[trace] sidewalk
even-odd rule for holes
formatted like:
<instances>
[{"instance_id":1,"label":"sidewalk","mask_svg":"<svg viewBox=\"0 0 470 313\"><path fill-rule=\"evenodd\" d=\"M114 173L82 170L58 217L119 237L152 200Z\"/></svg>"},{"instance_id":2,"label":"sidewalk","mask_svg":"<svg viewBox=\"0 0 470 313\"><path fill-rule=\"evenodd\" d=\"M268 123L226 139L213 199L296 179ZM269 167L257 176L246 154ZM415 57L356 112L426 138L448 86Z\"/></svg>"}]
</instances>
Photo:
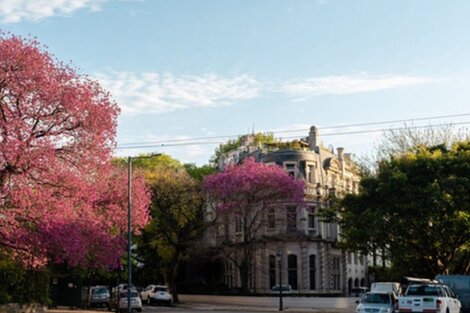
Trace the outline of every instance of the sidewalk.
<instances>
[{"instance_id":1,"label":"sidewalk","mask_svg":"<svg viewBox=\"0 0 470 313\"><path fill-rule=\"evenodd\" d=\"M245 305L228 305L216 304L194 303L182 303L172 306L175 308L188 309L186 310L205 312L230 311L245 312L279 312L278 306L277 308L269 307L264 307ZM55 309L49 309L48 312L51 313L86 313L109 312L106 310L101 311L93 310L79 309L61 308ZM338 313L335 311L329 311L319 310L311 308L296 308L284 307L284 312L297 313L305 313L309 312L314 313ZM146 307L144 307L142 312L146 312Z\"/></svg>"}]
</instances>

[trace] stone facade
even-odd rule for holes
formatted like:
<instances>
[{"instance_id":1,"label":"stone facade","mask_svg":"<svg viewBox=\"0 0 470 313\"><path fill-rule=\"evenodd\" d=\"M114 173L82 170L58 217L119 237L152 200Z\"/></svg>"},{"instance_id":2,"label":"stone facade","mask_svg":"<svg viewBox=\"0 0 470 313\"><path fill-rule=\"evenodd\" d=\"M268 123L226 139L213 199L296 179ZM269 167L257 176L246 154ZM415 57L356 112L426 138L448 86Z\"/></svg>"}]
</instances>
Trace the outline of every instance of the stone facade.
<instances>
[{"instance_id":1,"label":"stone facade","mask_svg":"<svg viewBox=\"0 0 470 313\"><path fill-rule=\"evenodd\" d=\"M292 208L269 212L264 216L265 222L258 234L260 240L253 258L249 286L253 292L264 293L269 292L274 285L279 284L279 273L283 282L292 286L293 292L327 294L325 293L346 294L356 284L365 284L367 275L367 263L364 257L337 248L336 244L340 238L340 230L337 224L323 222L318 217L318 210L323 206L327 206L331 197L341 197L347 193L357 193L360 179L356 167L349 154L345 154L343 148L338 148L336 152L319 145L316 127L312 126L308 137L296 141L294 149L279 149L274 146L257 147L249 135L243 138L241 148L231 152L221 158L220 169L230 163L238 163L248 156L252 156L259 162L282 166L291 175L305 181L305 197L308 204L306 208ZM222 225L218 223L206 233L205 241L208 246L217 247L226 235L236 241L237 232L236 225ZM240 279L237 269L227 258L224 262L225 267L224 282L229 287L240 287ZM208 212L207 220L214 220L215 212ZM279 272L279 262L282 270Z\"/></svg>"}]
</instances>

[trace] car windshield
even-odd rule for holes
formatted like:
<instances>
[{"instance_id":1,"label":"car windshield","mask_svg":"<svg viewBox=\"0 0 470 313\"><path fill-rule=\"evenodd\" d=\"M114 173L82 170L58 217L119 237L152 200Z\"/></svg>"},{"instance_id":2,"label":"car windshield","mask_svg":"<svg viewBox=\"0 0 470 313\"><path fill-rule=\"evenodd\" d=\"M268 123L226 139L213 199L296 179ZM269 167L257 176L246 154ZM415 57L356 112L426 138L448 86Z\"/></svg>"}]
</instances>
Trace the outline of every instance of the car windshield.
<instances>
[{"instance_id":1,"label":"car windshield","mask_svg":"<svg viewBox=\"0 0 470 313\"><path fill-rule=\"evenodd\" d=\"M92 290L92 293L95 295L102 294L106 294L109 292L104 288L96 288Z\"/></svg>"},{"instance_id":2,"label":"car windshield","mask_svg":"<svg viewBox=\"0 0 470 313\"><path fill-rule=\"evenodd\" d=\"M131 292L131 298L135 298L139 297L138 293L136 292ZM121 298L126 298L128 297L128 293L126 292L122 292L120 295Z\"/></svg>"},{"instance_id":3,"label":"car windshield","mask_svg":"<svg viewBox=\"0 0 470 313\"><path fill-rule=\"evenodd\" d=\"M388 304L390 303L390 299L389 295L385 294L366 294L362 299L362 303L369 303L384 304Z\"/></svg>"},{"instance_id":4,"label":"car windshield","mask_svg":"<svg viewBox=\"0 0 470 313\"><path fill-rule=\"evenodd\" d=\"M168 288L164 287L155 287L154 292L168 292Z\"/></svg>"}]
</instances>

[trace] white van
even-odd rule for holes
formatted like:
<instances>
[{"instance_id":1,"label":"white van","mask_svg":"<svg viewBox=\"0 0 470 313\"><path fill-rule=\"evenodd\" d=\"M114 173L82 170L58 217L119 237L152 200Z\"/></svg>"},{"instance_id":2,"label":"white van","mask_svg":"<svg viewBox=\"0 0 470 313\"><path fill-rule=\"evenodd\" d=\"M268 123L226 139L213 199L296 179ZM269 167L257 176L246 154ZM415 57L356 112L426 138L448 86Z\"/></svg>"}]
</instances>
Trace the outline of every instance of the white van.
<instances>
[{"instance_id":1,"label":"white van","mask_svg":"<svg viewBox=\"0 0 470 313\"><path fill-rule=\"evenodd\" d=\"M392 292L397 296L401 294L401 287L400 283L396 282L376 282L371 284L371 287L370 291L373 292Z\"/></svg>"}]
</instances>

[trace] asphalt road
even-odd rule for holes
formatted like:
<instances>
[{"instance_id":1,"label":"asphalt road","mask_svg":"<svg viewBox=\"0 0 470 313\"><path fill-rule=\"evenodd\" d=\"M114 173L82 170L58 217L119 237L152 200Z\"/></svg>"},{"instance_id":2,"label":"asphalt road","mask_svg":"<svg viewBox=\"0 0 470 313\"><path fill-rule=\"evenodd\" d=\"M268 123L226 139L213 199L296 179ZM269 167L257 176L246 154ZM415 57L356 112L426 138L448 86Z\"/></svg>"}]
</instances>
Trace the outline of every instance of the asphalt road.
<instances>
[{"instance_id":1,"label":"asphalt road","mask_svg":"<svg viewBox=\"0 0 470 313\"><path fill-rule=\"evenodd\" d=\"M245 312L250 313L273 312L279 312L279 297L253 297L231 296L216 296L194 295L180 295L180 304L171 307L163 306L150 306L144 305L142 313L168 313L173 312L177 313L196 312L210 312L233 313ZM358 298L335 297L328 298L318 297L283 297L284 311L294 313L354 313L356 305L355 302ZM104 313L109 311L103 309L98 309L94 311L90 311L59 309L49 310L50 313Z\"/></svg>"}]
</instances>

